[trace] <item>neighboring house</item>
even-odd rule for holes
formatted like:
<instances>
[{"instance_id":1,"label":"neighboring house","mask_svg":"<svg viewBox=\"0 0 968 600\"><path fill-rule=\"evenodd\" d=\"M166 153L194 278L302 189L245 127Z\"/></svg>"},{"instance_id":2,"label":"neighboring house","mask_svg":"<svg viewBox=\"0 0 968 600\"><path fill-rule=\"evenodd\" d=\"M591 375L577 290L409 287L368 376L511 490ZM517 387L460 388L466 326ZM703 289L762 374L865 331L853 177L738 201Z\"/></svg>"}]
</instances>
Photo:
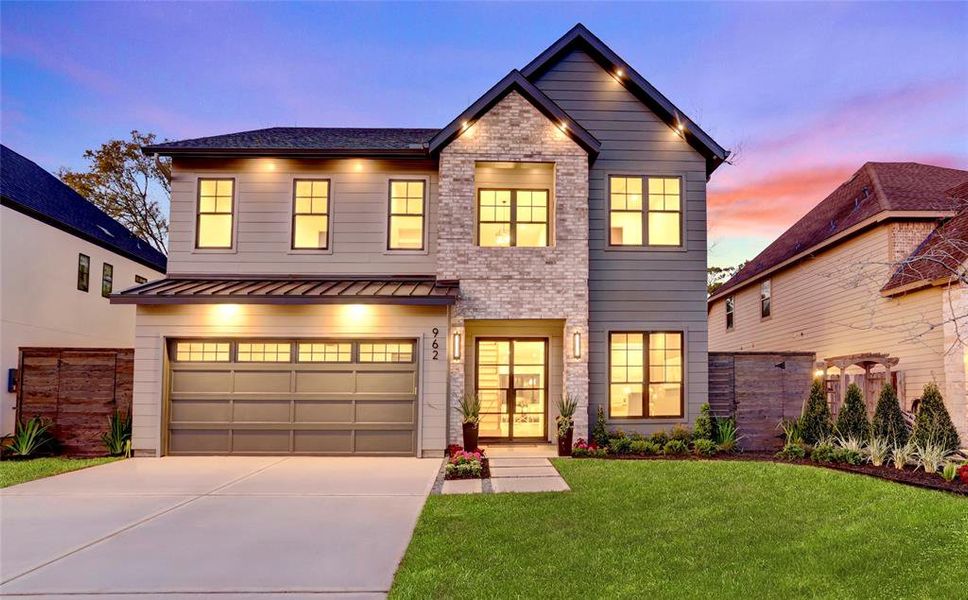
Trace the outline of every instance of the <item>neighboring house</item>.
<instances>
[{"instance_id":1,"label":"neighboring house","mask_svg":"<svg viewBox=\"0 0 968 600\"><path fill-rule=\"evenodd\" d=\"M716 291L709 299L710 351L816 351L819 370L828 372L835 408L849 378L867 382L868 405L873 407L881 383L888 378L897 386L904 408L910 410L927 382L937 382L963 439L968 440L968 295L965 263L968 252L968 171L911 163L867 163Z\"/></svg>"},{"instance_id":2,"label":"neighboring house","mask_svg":"<svg viewBox=\"0 0 968 600\"><path fill-rule=\"evenodd\" d=\"M107 297L114 291L162 277L166 268L165 256L36 164L5 146L0 146L0 202L2 206L0 230L0 363L5 381L0 419L3 435L14 430L16 394L10 391L11 370L18 368L20 347L131 348L134 342L135 310L129 307L112 306Z\"/></svg>"},{"instance_id":3,"label":"neighboring house","mask_svg":"<svg viewBox=\"0 0 968 600\"><path fill-rule=\"evenodd\" d=\"M485 441L553 441L557 399L567 393L579 401L576 437L585 436L598 406L606 409L612 427L643 431L693 420L707 395L705 287L707 179L728 153L583 26L578 25L520 71L514 70L442 129L274 128L166 143L144 149L174 159L168 279L117 294L113 302L138 304L133 446L138 454L268 453L441 455L448 443L460 443L461 421L456 402L466 394L479 394L483 404L480 434Z\"/></svg>"}]
</instances>

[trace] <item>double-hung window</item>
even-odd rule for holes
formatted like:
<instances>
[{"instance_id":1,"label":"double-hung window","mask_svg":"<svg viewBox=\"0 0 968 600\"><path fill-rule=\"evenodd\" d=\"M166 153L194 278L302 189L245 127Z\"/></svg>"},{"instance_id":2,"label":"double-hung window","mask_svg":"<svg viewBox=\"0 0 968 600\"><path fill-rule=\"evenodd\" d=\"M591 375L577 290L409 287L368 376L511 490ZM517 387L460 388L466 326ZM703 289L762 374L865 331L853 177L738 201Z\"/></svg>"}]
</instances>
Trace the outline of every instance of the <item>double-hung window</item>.
<instances>
[{"instance_id":1,"label":"double-hung window","mask_svg":"<svg viewBox=\"0 0 968 600\"><path fill-rule=\"evenodd\" d=\"M771 316L771 280L767 279L761 283L760 294L760 306L761 318L766 318Z\"/></svg>"},{"instance_id":2,"label":"double-hung window","mask_svg":"<svg viewBox=\"0 0 968 600\"><path fill-rule=\"evenodd\" d=\"M327 249L329 245L329 215L330 211L329 192L330 184L329 180L296 180L294 186L292 236L292 249Z\"/></svg>"},{"instance_id":3,"label":"double-hung window","mask_svg":"<svg viewBox=\"0 0 968 600\"><path fill-rule=\"evenodd\" d=\"M104 262L102 272L102 280L101 295L106 298L109 297L113 289L113 265Z\"/></svg>"},{"instance_id":4,"label":"double-hung window","mask_svg":"<svg viewBox=\"0 0 968 600\"><path fill-rule=\"evenodd\" d=\"M196 229L196 249L231 249L233 245L234 189L234 179L200 179Z\"/></svg>"},{"instance_id":5,"label":"double-hung window","mask_svg":"<svg viewBox=\"0 0 968 600\"><path fill-rule=\"evenodd\" d=\"M734 328L735 296L730 296L725 299L725 306L726 330L731 330Z\"/></svg>"},{"instance_id":6,"label":"double-hung window","mask_svg":"<svg viewBox=\"0 0 968 600\"><path fill-rule=\"evenodd\" d=\"M682 207L680 178L673 177L610 176L609 181L609 246L682 246Z\"/></svg>"},{"instance_id":7,"label":"double-hung window","mask_svg":"<svg viewBox=\"0 0 968 600\"><path fill-rule=\"evenodd\" d=\"M405 250L420 251L424 249L425 214L426 210L425 193L425 180L391 180L389 198L388 239L388 250Z\"/></svg>"},{"instance_id":8,"label":"double-hung window","mask_svg":"<svg viewBox=\"0 0 968 600\"><path fill-rule=\"evenodd\" d=\"M615 418L683 417L683 345L681 332L612 332L609 337L609 416Z\"/></svg>"},{"instance_id":9,"label":"double-hung window","mask_svg":"<svg viewBox=\"0 0 968 600\"><path fill-rule=\"evenodd\" d=\"M502 189L481 189L478 193L478 244L483 247L544 247L549 245L549 207L548 190Z\"/></svg>"},{"instance_id":10,"label":"double-hung window","mask_svg":"<svg viewBox=\"0 0 968 600\"><path fill-rule=\"evenodd\" d=\"M89 292L90 265L90 256L83 254L79 254L78 259L77 287L78 291Z\"/></svg>"}]
</instances>

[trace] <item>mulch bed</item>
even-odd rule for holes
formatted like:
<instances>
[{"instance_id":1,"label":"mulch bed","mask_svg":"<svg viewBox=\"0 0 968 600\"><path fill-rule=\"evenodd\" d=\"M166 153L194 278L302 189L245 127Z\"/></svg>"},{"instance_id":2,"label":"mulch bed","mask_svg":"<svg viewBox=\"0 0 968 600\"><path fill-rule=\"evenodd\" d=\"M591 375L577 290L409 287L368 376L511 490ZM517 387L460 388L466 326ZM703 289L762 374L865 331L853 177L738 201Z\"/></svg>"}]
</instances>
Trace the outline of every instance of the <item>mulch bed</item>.
<instances>
[{"instance_id":1,"label":"mulch bed","mask_svg":"<svg viewBox=\"0 0 968 600\"><path fill-rule=\"evenodd\" d=\"M476 479L486 479L490 477L489 464L489 459L486 457L482 457L481 461L482 465L481 476L465 475L450 475L445 473L444 479L447 480Z\"/></svg>"},{"instance_id":2,"label":"mulch bed","mask_svg":"<svg viewBox=\"0 0 968 600\"><path fill-rule=\"evenodd\" d=\"M968 484L957 480L950 482L944 480L940 474L930 474L908 467L900 471L889 465L878 467L869 464L853 465L838 463L819 463L807 459L799 460L782 460L769 453L750 452L734 454L721 454L710 456L683 455L679 456L668 456L660 455L642 456L626 455L605 457L606 460L663 460L752 461L802 465L860 474L916 487L943 491L968 496Z\"/></svg>"}]
</instances>

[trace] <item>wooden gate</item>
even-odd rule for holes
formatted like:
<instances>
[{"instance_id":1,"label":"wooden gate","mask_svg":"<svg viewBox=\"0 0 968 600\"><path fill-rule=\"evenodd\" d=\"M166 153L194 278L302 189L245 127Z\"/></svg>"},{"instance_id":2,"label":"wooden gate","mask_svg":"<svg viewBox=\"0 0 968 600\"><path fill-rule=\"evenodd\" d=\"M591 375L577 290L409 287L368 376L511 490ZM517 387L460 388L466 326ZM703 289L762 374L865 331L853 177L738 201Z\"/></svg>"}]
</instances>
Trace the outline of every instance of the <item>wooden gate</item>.
<instances>
[{"instance_id":1,"label":"wooden gate","mask_svg":"<svg viewBox=\"0 0 968 600\"><path fill-rule=\"evenodd\" d=\"M116 409L128 414L131 407L134 351L130 349L40 348L21 348L18 392L17 397L17 419L26 419L36 416L48 418L54 423L53 432L59 443L63 454L79 456L100 455L106 453L100 437L108 429L108 418Z\"/></svg>"}]
</instances>

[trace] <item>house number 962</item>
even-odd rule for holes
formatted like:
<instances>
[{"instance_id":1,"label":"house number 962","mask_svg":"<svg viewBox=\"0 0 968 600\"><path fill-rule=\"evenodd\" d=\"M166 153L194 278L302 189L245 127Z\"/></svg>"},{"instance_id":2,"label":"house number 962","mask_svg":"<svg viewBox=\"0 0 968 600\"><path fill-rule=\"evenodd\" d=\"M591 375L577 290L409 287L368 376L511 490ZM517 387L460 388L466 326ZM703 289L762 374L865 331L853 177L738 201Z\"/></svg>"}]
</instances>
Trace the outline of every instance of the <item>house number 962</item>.
<instances>
[{"instance_id":1,"label":"house number 962","mask_svg":"<svg viewBox=\"0 0 968 600\"><path fill-rule=\"evenodd\" d=\"M432 330L433 335L432 348L433 349L432 360L439 360L439 343L438 339L439 333L439 329L435 327Z\"/></svg>"}]
</instances>

